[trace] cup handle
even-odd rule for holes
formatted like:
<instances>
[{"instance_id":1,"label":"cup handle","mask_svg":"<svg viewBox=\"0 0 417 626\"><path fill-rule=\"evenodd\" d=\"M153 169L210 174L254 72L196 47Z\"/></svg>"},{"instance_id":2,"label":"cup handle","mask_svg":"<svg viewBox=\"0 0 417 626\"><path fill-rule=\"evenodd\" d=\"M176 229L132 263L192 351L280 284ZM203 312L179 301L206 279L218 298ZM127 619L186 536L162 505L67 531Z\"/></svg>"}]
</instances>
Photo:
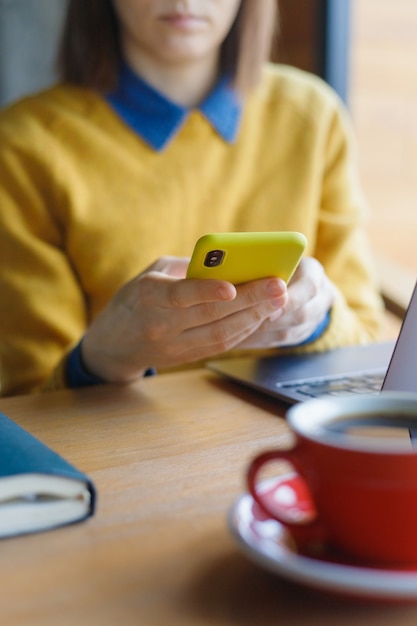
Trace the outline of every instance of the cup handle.
<instances>
[{"instance_id":1,"label":"cup handle","mask_svg":"<svg viewBox=\"0 0 417 626\"><path fill-rule=\"evenodd\" d=\"M247 484L249 491L253 498L265 515L279 522L288 530L298 546L309 552L317 552L321 550L326 542L326 532L317 514L313 498L303 473L299 452L297 446L288 450L273 450L264 452L255 457L249 465L247 473ZM271 507L271 497L260 492L258 488L258 479L260 471L268 464L278 460L287 461L294 469L297 475L301 477L306 485L307 491L311 505L305 515L300 515L299 507L292 519L289 516L287 507L285 515L279 504L275 507Z\"/></svg>"}]
</instances>

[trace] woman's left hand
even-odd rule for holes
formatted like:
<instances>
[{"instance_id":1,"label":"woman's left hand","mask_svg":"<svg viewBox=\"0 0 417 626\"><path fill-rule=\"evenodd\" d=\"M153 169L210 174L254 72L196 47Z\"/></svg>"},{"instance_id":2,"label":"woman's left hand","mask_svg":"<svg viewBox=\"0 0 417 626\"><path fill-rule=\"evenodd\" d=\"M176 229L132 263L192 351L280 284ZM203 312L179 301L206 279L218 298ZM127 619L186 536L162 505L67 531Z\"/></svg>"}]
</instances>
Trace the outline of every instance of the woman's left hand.
<instances>
[{"instance_id":1,"label":"woman's left hand","mask_svg":"<svg viewBox=\"0 0 417 626\"><path fill-rule=\"evenodd\" d=\"M285 306L260 325L256 331L235 347L236 349L282 347L300 344L311 336L330 310L335 296L335 287L327 277L321 264L315 259L311 257L305 257L300 263L288 287L288 300Z\"/></svg>"}]
</instances>

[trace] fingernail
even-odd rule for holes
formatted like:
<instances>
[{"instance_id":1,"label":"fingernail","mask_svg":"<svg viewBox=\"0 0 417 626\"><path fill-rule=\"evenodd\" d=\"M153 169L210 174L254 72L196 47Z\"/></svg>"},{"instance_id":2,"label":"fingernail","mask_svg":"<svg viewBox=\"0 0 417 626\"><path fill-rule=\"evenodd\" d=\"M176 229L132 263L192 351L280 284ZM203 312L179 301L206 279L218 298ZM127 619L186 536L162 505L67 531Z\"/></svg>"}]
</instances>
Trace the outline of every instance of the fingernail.
<instances>
[{"instance_id":1,"label":"fingernail","mask_svg":"<svg viewBox=\"0 0 417 626\"><path fill-rule=\"evenodd\" d=\"M271 280L270 280L267 286L268 294L272 297L282 297L283 294L285 289L285 285L283 283L280 279L275 278Z\"/></svg>"},{"instance_id":2,"label":"fingernail","mask_svg":"<svg viewBox=\"0 0 417 626\"><path fill-rule=\"evenodd\" d=\"M268 293L271 298L271 302L274 306L278 307L282 307L284 303L283 298L285 294L285 286L280 279L274 279L269 282L267 286Z\"/></svg>"},{"instance_id":3,"label":"fingernail","mask_svg":"<svg viewBox=\"0 0 417 626\"><path fill-rule=\"evenodd\" d=\"M230 300L234 298L234 296L229 289L223 286L219 286L217 290L217 294L221 300Z\"/></svg>"}]
</instances>

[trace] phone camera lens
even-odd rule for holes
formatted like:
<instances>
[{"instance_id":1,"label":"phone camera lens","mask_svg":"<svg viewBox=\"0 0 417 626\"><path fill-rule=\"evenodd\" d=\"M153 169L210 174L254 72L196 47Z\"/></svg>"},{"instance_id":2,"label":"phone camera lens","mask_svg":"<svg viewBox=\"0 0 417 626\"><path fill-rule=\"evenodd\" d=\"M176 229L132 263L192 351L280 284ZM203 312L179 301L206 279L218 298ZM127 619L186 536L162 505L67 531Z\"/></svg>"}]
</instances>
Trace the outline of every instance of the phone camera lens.
<instances>
[{"instance_id":1,"label":"phone camera lens","mask_svg":"<svg viewBox=\"0 0 417 626\"><path fill-rule=\"evenodd\" d=\"M225 253L223 250L210 250L206 255L204 261L204 266L209 267L216 267L220 265L222 263Z\"/></svg>"}]
</instances>

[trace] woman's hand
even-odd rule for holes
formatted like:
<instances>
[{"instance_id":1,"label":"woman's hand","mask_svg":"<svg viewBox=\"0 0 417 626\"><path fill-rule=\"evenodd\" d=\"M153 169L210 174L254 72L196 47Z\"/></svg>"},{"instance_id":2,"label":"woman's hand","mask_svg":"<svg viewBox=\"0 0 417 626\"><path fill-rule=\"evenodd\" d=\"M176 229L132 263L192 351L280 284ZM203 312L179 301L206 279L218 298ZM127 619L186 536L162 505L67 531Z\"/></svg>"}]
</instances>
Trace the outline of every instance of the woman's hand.
<instances>
[{"instance_id":1,"label":"woman's hand","mask_svg":"<svg viewBox=\"0 0 417 626\"><path fill-rule=\"evenodd\" d=\"M270 335L274 346L288 330L287 326L301 314L293 309L305 306L305 295L294 290L292 309L286 309L289 304L285 282L277 278L268 278L236 287L225 281L184 279L189 259L170 257L163 257L120 289L108 304L95 319L85 334L82 344L82 357L87 370L109 382L130 382L141 376L148 367L172 367L211 357L239 346L264 344ZM277 319L283 314L285 319L284 325L280 325ZM319 314L311 307L316 320ZM275 334L271 332L272 327L276 329ZM302 293L303 282L299 288Z\"/></svg>"},{"instance_id":2,"label":"woman's hand","mask_svg":"<svg viewBox=\"0 0 417 626\"><path fill-rule=\"evenodd\" d=\"M281 347L298 344L309 338L324 319L327 313L331 308L335 295L335 287L327 277L322 266L315 258L305 257L300 263L288 287L288 299L284 307L280 308L253 333L242 341L237 348L264 348Z\"/></svg>"}]
</instances>

